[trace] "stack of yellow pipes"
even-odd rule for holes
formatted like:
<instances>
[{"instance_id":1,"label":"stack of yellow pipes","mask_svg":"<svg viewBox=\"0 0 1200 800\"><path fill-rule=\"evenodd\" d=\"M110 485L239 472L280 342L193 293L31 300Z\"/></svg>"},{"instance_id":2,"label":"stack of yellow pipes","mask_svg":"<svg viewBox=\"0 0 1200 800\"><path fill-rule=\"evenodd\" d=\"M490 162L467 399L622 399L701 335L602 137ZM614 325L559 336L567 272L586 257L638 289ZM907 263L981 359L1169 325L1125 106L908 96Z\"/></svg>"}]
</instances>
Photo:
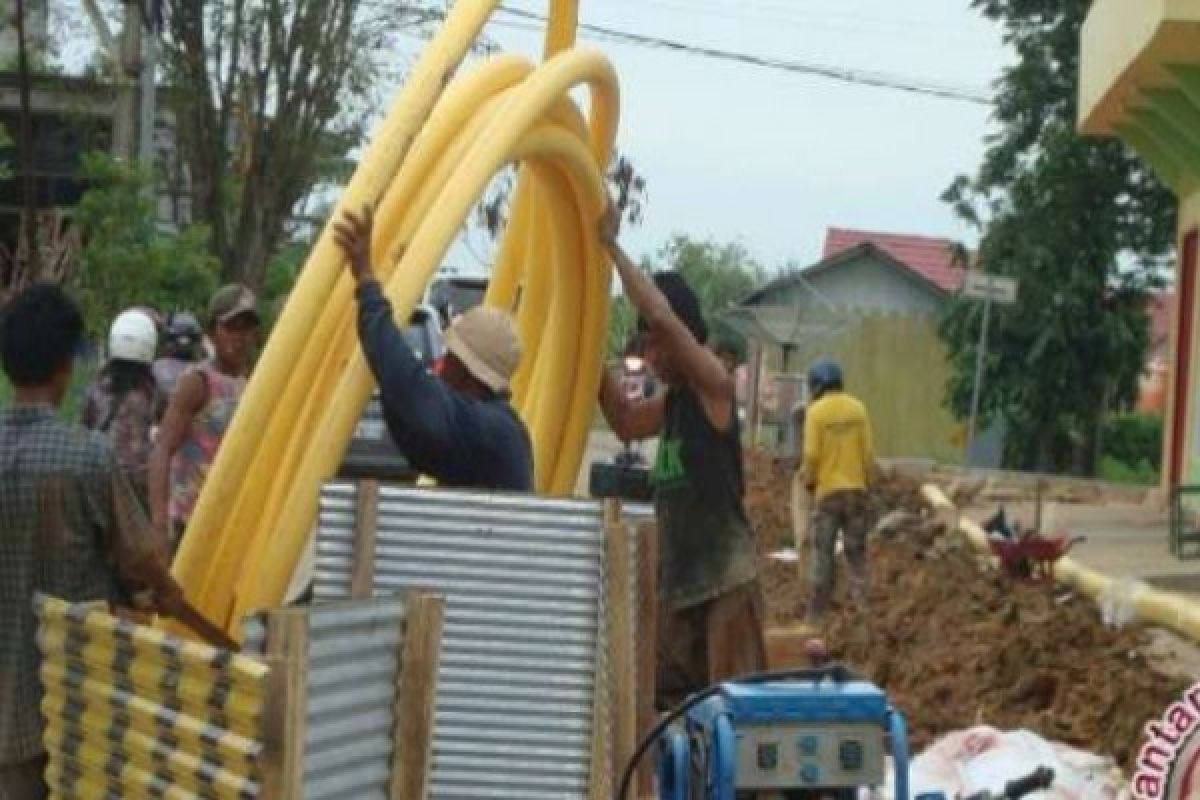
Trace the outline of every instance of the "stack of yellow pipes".
<instances>
[{"instance_id":1,"label":"stack of yellow pipes","mask_svg":"<svg viewBox=\"0 0 1200 800\"><path fill-rule=\"evenodd\" d=\"M533 437L537 490L562 496L574 489L600 382L612 270L595 232L606 203L604 178L616 136L619 98L615 72L603 54L575 47L579 0L551 0L543 64L508 55L497 55L467 74L452 78L500 0L457 0L440 31L419 60L341 198L336 214L368 205L377 209L372 258L399 320L406 320L474 207L498 172L515 163L520 171L510 221L498 252L486 303L515 311L526 354L514 384L514 400ZM332 235L332 219L315 245L256 368L209 475L173 568L188 596L204 614L237 637L245 614L280 604L317 512L320 484L334 474L374 384L356 340L353 284ZM586 118L570 95L580 85L590 88L590 109Z\"/></svg>"}]
</instances>

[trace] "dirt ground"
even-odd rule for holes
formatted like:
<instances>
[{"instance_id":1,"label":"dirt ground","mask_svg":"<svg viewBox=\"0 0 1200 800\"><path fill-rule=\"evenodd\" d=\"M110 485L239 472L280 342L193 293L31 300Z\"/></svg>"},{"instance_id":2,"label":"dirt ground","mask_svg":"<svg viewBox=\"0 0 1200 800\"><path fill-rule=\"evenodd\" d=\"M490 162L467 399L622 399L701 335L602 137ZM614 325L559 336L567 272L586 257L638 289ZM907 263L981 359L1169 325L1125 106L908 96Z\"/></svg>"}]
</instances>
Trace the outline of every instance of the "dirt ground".
<instances>
[{"instance_id":1,"label":"dirt ground","mask_svg":"<svg viewBox=\"0 0 1200 800\"><path fill-rule=\"evenodd\" d=\"M1181 642L1134 625L1116 631L1105 626L1093 601L1043 584L1016 583L993 570L958 533L943 530L925 512L918 479L893 472L876 495L877 513L901 508L918 515L891 537L876 536L871 543L869 608L847 609L844 597L823 634L833 655L884 687L909 720L915 748L920 749L942 734L984 722L1005 729L1030 729L1045 737L1116 758L1127 769L1141 744L1142 729L1186 689L1190 680L1163 667ZM789 505L790 475L785 467L759 452L748 455L748 508L758 534L763 561L764 590L772 624L793 623L804 609L798 565L769 559L770 552L793 545Z\"/></svg>"}]
</instances>

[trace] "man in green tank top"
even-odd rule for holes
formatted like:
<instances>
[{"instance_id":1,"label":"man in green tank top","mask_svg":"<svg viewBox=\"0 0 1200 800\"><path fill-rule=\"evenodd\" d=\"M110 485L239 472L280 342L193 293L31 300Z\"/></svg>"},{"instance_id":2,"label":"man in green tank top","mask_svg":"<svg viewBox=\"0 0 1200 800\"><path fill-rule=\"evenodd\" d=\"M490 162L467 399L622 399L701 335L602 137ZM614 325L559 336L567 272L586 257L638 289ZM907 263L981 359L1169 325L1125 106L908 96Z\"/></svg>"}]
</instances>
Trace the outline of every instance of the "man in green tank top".
<instances>
[{"instance_id":1,"label":"man in green tank top","mask_svg":"<svg viewBox=\"0 0 1200 800\"><path fill-rule=\"evenodd\" d=\"M660 435L657 459L652 470L659 541L660 605L658 655L658 698L660 707L668 706L713 683L765 668L762 604L753 535L743 505L742 456L733 376L707 344L708 333L697 296L677 272L661 272L651 279L635 266L617 242L618 215L610 208L601 231L630 302L638 312L648 362L668 390L644 401L626 397L615 374L606 374L601 388L600 405L613 431L623 442Z\"/></svg>"}]
</instances>

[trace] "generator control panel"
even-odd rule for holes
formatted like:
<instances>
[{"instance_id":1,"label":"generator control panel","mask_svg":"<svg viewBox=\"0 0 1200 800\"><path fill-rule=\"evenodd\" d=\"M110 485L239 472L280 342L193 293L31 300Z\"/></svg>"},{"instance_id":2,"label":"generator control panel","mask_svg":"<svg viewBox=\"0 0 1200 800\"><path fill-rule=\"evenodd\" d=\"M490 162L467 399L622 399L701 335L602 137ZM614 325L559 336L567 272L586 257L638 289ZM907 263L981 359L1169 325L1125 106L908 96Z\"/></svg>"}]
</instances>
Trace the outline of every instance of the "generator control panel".
<instances>
[{"instance_id":1,"label":"generator control panel","mask_svg":"<svg viewBox=\"0 0 1200 800\"><path fill-rule=\"evenodd\" d=\"M753 790L815 787L836 788L882 785L885 778L884 735L880 726L858 725L831 725L827 726L752 724L737 729L737 789Z\"/></svg>"}]
</instances>

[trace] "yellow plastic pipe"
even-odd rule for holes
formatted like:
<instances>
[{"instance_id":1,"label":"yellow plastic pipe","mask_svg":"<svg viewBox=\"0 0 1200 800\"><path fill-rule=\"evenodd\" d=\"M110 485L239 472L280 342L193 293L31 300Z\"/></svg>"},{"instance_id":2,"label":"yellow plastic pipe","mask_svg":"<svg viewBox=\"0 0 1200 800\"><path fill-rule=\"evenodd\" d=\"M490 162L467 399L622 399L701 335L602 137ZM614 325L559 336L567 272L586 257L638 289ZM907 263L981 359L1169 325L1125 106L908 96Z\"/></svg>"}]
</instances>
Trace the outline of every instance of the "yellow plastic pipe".
<instances>
[{"instance_id":1,"label":"yellow plastic pipe","mask_svg":"<svg viewBox=\"0 0 1200 800\"><path fill-rule=\"evenodd\" d=\"M207 577L210 551L224 538L226 516L251 473L249 468L258 451L278 447L276 440L264 441L262 436L289 381L296 383L312 379L311 371L297 368L322 309L342 303L345 292L330 297L344 262L335 242L331 226L325 227L283 309L207 477L174 566L175 577L189 590ZM340 199L335 213L376 202L404 159L417 133L443 89L447 79L459 66L499 0L478 0L453 4L441 33L417 62L390 114L386 117ZM285 427L297 417L285 413L276 415Z\"/></svg>"},{"instance_id":2,"label":"yellow plastic pipe","mask_svg":"<svg viewBox=\"0 0 1200 800\"><path fill-rule=\"evenodd\" d=\"M484 128L482 143L463 161L408 246L387 291L398 313L407 314L432 276L480 194L520 144L520 130L500 129L494 124ZM578 338L570 331L571 314L547 317L551 341L547 351L545 331L536 359L557 371L561 382L552 386L549 379L530 389L541 396L554 395L555 399L542 401L542 412L529 422L535 445L535 462L550 465L538 470L540 488L554 494L568 494L573 487L574 478L566 482L566 469L559 469L559 449L582 454L582 444L565 440L563 407L574 408L576 393L588 390L593 404L600 374L581 382L569 364L581 341L601 344L604 331L583 331ZM341 454L329 447L311 447L294 480L291 498L274 529L269 532L262 562L269 564L295 564L315 515L320 484L333 473ZM548 90L556 94L567 91L576 79L611 76L606 63L594 54L576 51L559 57L563 66L539 84L540 71L532 76L506 110L505 120L535 121L542 110L538 98ZM342 376L315 440L322 442L347 442L373 384L362 354L356 352ZM585 145L566 147L561 140L568 135L556 128L541 131L534 139L552 159L568 153L587 160L567 167L569 175L590 175L591 206L583 213L573 204L558 212L588 217L594 226L605 198L603 178ZM265 570L251 581L238 583L233 619L269 605L286 590L291 571ZM566 302L578 307L579 297L572 274L574 255L569 240L555 256L555 283ZM578 320L603 320L603 313L575 315ZM542 180L538 187L554 198L552 183ZM569 202L570 193L564 192L555 201ZM540 156L540 149L527 153L527 157ZM537 275L547 281L544 267ZM606 296L595 301L608 303Z\"/></svg>"},{"instance_id":3,"label":"yellow plastic pipe","mask_svg":"<svg viewBox=\"0 0 1200 800\"><path fill-rule=\"evenodd\" d=\"M1156 589L1137 581L1133 586L1128 599L1138 619L1147 623L1161 626L1200 643L1200 606L1182 595ZM1056 562L1054 572L1057 580L1076 589L1093 600L1099 601L1114 592L1115 579L1089 568L1069 557L1063 557ZM958 530L982 553L991 554L985 531L974 521L958 515L955 507L938 486L928 485L922 488L926 500L939 513L952 512L958 520Z\"/></svg>"},{"instance_id":4,"label":"yellow plastic pipe","mask_svg":"<svg viewBox=\"0 0 1200 800\"><path fill-rule=\"evenodd\" d=\"M551 0L545 62L538 67L514 56L496 56L470 73L445 83L496 6L496 0L460 0L419 64L343 196L337 210L376 206L373 260L399 321L406 320L489 181L510 164L518 164L518 185L486 302L515 311L526 355L514 383L514 404L532 432L538 491L562 496L573 491L599 386L612 270L595 234L606 200L604 178L615 140L619 102L615 72L600 52L574 48L578 0ZM192 520L175 571L195 605L237 637L244 614L280 603L315 518L320 484L333 475L374 384L357 344L353 287L327 225L300 278L231 426ZM586 118L572 98L573 89L590 87L590 108Z\"/></svg>"}]
</instances>

